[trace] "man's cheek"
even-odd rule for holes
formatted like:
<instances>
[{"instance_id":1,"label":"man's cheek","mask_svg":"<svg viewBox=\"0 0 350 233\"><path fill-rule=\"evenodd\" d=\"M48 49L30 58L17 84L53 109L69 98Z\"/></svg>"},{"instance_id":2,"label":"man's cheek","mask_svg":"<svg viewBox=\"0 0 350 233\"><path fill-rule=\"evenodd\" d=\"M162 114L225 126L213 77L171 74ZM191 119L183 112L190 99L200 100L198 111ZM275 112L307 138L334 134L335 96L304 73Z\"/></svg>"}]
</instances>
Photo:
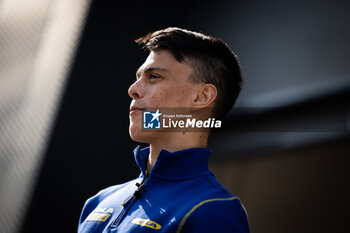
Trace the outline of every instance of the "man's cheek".
<instances>
[{"instance_id":1,"label":"man's cheek","mask_svg":"<svg viewBox=\"0 0 350 233\"><path fill-rule=\"evenodd\" d=\"M152 96L152 98L158 105L159 106L169 107L171 106L166 106L172 103L176 98L176 97L172 88L168 88L166 89L157 95Z\"/></svg>"}]
</instances>

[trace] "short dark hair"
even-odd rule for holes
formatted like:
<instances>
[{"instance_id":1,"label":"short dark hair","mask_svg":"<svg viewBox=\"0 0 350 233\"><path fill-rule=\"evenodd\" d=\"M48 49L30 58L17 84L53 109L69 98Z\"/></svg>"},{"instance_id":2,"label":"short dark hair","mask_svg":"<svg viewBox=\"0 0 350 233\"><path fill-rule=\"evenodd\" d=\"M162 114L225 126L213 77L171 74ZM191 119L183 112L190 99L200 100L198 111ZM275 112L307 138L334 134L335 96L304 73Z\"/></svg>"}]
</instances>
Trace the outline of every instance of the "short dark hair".
<instances>
[{"instance_id":1,"label":"short dark hair","mask_svg":"<svg viewBox=\"0 0 350 233\"><path fill-rule=\"evenodd\" d=\"M155 51L164 49L170 51L177 61L182 62L188 60L194 71L190 81L209 83L214 85L217 89L218 94L214 104L215 112L213 113L214 117L221 118L225 116L230 110L234 104L241 90L243 80L239 63L237 57L227 44L222 39L175 27L171 27L150 33L134 41L149 51Z\"/></svg>"}]
</instances>

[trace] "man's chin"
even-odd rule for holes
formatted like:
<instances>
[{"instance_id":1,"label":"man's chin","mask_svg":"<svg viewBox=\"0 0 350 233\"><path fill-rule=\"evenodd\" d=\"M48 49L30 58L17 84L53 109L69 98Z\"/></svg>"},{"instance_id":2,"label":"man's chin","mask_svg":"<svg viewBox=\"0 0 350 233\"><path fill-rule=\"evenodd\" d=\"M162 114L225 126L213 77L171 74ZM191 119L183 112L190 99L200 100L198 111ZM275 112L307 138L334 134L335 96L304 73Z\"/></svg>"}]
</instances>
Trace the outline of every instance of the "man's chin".
<instances>
[{"instance_id":1,"label":"man's chin","mask_svg":"<svg viewBox=\"0 0 350 233\"><path fill-rule=\"evenodd\" d=\"M132 140L133 140L140 143L149 143L152 133L150 132L145 132L138 128L136 129L132 127L129 127L129 134Z\"/></svg>"},{"instance_id":2,"label":"man's chin","mask_svg":"<svg viewBox=\"0 0 350 233\"><path fill-rule=\"evenodd\" d=\"M138 136L132 135L130 134L131 139L136 142L143 143L149 143L149 137L142 136L140 135L136 135Z\"/></svg>"}]
</instances>

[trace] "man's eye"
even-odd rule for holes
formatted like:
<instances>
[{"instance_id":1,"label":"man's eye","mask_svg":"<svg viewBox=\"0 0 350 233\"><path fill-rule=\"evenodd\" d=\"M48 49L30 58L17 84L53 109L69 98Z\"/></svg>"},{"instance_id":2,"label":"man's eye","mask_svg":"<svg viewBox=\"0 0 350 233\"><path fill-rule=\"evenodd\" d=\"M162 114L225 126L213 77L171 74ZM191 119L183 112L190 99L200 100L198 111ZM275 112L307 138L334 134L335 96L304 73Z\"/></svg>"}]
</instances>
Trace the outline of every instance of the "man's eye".
<instances>
[{"instance_id":1,"label":"man's eye","mask_svg":"<svg viewBox=\"0 0 350 233\"><path fill-rule=\"evenodd\" d=\"M150 74L150 79L154 79L159 78L161 77L155 74Z\"/></svg>"}]
</instances>

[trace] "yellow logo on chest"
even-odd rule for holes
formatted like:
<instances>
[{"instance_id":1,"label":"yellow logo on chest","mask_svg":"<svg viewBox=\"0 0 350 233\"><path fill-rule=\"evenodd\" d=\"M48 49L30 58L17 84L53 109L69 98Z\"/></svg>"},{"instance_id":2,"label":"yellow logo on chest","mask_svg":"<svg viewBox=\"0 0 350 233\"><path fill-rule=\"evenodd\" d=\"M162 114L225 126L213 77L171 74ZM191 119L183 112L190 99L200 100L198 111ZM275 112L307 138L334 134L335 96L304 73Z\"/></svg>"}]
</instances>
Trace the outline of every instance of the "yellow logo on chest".
<instances>
[{"instance_id":1,"label":"yellow logo on chest","mask_svg":"<svg viewBox=\"0 0 350 233\"><path fill-rule=\"evenodd\" d=\"M161 229L161 225L160 225L157 223L148 219L136 218L132 220L132 223L138 225L146 227L157 230Z\"/></svg>"},{"instance_id":2,"label":"yellow logo on chest","mask_svg":"<svg viewBox=\"0 0 350 233\"><path fill-rule=\"evenodd\" d=\"M104 222L110 217L113 212L113 208L97 208L87 217L86 221L91 221Z\"/></svg>"}]
</instances>

